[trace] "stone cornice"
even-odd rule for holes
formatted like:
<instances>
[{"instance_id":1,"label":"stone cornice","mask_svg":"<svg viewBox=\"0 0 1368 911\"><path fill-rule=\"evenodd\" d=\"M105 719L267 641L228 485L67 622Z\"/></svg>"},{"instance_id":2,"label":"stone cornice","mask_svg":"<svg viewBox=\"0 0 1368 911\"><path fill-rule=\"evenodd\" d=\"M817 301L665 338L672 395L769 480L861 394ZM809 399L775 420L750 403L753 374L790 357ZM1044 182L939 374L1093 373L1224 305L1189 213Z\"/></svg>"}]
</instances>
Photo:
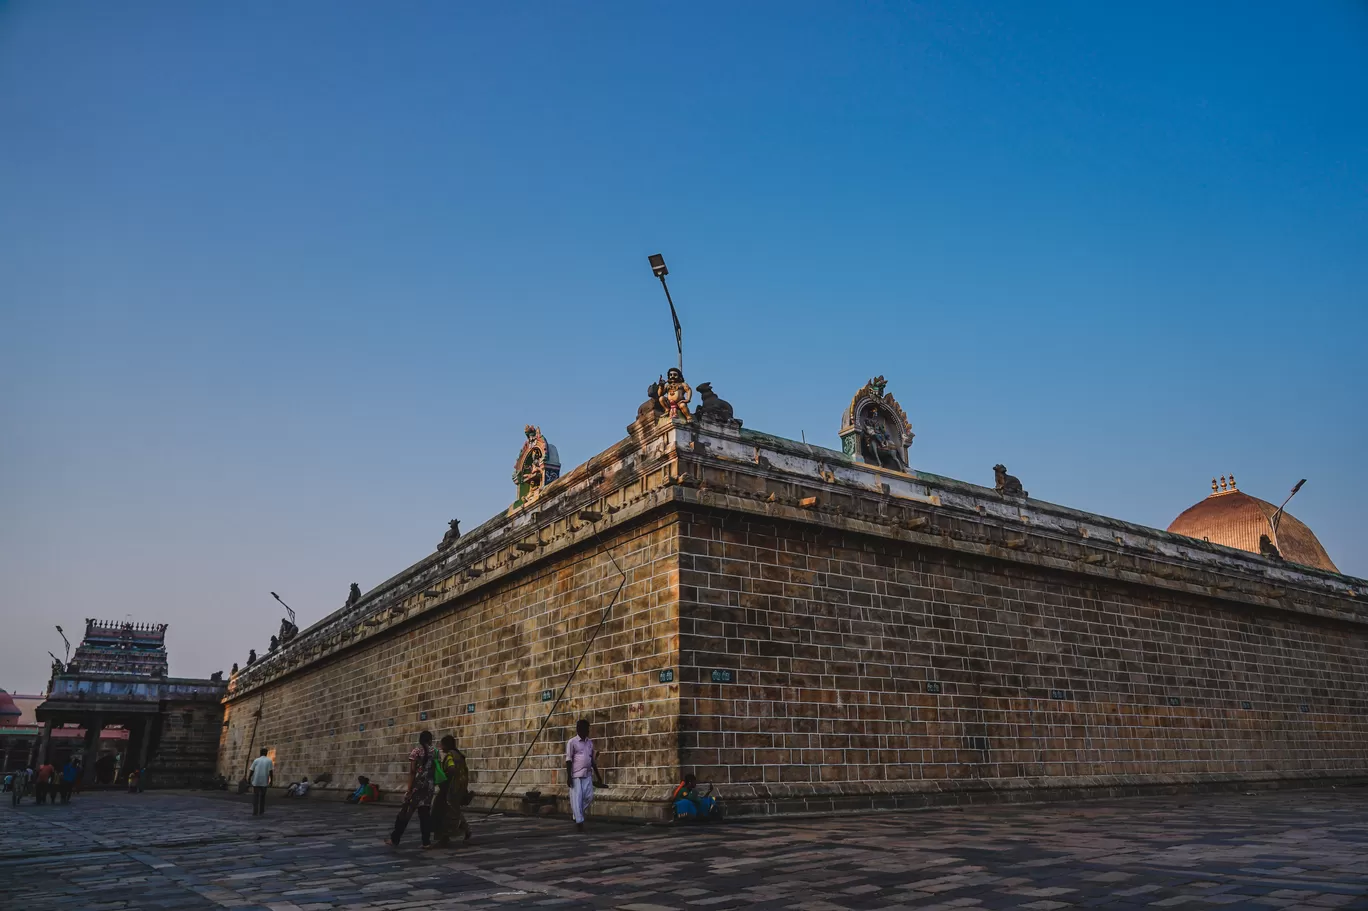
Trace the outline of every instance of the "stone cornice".
<instances>
[{"instance_id":1,"label":"stone cornice","mask_svg":"<svg viewBox=\"0 0 1368 911\"><path fill-rule=\"evenodd\" d=\"M680 499L697 505L818 525L1095 577L1368 624L1368 581L1297 565L1038 500L1005 496L992 489L915 471L905 474L851 461L836 451L744 430L733 432L704 425L680 431L680 471L687 473ZM733 479L731 485L708 477L718 472Z\"/></svg>"}]
</instances>

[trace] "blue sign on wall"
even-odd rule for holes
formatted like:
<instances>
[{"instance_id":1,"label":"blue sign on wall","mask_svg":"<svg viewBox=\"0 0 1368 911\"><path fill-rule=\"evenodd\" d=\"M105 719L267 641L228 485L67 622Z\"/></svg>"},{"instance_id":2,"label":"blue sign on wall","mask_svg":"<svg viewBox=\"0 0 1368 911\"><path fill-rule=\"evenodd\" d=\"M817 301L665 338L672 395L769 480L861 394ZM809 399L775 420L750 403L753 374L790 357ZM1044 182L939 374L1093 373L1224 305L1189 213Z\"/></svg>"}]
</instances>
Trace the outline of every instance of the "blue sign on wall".
<instances>
[{"instance_id":1,"label":"blue sign on wall","mask_svg":"<svg viewBox=\"0 0 1368 911\"><path fill-rule=\"evenodd\" d=\"M715 683L730 683L734 682L733 670L725 669L716 669L711 671L711 681Z\"/></svg>"},{"instance_id":2,"label":"blue sign on wall","mask_svg":"<svg viewBox=\"0 0 1368 911\"><path fill-rule=\"evenodd\" d=\"M546 702L552 701L554 698L554 692L550 689L544 689L541 694L541 701Z\"/></svg>"},{"instance_id":3,"label":"blue sign on wall","mask_svg":"<svg viewBox=\"0 0 1368 911\"><path fill-rule=\"evenodd\" d=\"M673 669L668 669L659 671L659 683L670 683L674 681L674 673Z\"/></svg>"},{"instance_id":4,"label":"blue sign on wall","mask_svg":"<svg viewBox=\"0 0 1368 911\"><path fill-rule=\"evenodd\" d=\"M934 681L926 681L925 688L926 692L932 694L942 694L942 687L941 683Z\"/></svg>"}]
</instances>

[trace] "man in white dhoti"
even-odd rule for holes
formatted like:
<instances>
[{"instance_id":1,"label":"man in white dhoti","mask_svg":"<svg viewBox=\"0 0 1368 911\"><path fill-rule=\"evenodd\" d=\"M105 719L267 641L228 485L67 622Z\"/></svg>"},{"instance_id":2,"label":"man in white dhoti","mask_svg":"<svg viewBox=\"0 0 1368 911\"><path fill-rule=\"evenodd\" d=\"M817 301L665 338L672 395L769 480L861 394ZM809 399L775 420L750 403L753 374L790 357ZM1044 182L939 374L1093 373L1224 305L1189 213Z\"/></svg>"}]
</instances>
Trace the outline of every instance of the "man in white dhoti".
<instances>
[{"instance_id":1,"label":"man in white dhoti","mask_svg":"<svg viewBox=\"0 0 1368 911\"><path fill-rule=\"evenodd\" d=\"M571 812L578 831L584 831L585 816L593 800L595 783L601 784L601 777L597 768L594 743L589 737L589 721L582 719L576 725L577 735L567 742L565 753L566 771Z\"/></svg>"}]
</instances>

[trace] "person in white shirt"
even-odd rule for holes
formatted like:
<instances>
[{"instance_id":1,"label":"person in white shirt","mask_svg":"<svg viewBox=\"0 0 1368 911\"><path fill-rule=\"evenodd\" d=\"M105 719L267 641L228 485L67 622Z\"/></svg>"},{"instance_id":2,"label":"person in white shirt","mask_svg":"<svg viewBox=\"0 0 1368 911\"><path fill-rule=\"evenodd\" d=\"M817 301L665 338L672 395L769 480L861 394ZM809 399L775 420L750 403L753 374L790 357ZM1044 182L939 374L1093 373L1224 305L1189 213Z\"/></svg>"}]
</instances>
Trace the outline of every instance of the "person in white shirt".
<instances>
[{"instance_id":1,"label":"person in white shirt","mask_svg":"<svg viewBox=\"0 0 1368 911\"><path fill-rule=\"evenodd\" d=\"M266 748L262 748L259 756L253 760L249 768L249 779L254 791L253 802L253 816L264 815L267 789L273 782L273 761L268 757Z\"/></svg>"},{"instance_id":2,"label":"person in white shirt","mask_svg":"<svg viewBox=\"0 0 1368 911\"><path fill-rule=\"evenodd\" d=\"M572 817L578 831L584 831L585 816L594 796L595 784L603 786L597 765L594 744L589 737L589 722L582 718L576 725L577 735L566 743L565 758L567 779Z\"/></svg>"},{"instance_id":3,"label":"person in white shirt","mask_svg":"<svg viewBox=\"0 0 1368 911\"><path fill-rule=\"evenodd\" d=\"M301 798L307 796L311 786L307 776L304 776L302 781L293 783L286 790L285 797L291 797Z\"/></svg>"}]
</instances>

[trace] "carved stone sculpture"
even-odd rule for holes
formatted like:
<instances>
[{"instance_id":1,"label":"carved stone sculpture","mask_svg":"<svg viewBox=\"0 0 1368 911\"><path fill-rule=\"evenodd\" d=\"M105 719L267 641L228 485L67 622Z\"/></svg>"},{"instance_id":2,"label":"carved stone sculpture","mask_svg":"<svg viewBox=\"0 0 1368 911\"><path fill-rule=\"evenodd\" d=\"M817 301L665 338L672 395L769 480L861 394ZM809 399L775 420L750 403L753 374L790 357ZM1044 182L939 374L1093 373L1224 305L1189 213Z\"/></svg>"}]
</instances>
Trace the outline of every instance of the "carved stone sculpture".
<instances>
[{"instance_id":1,"label":"carved stone sculpture","mask_svg":"<svg viewBox=\"0 0 1368 911\"><path fill-rule=\"evenodd\" d=\"M1005 466L1000 463L994 466L995 478L995 488L1000 494L1024 498L1029 496L1023 487L1018 478L1007 473Z\"/></svg>"},{"instance_id":2,"label":"carved stone sculpture","mask_svg":"<svg viewBox=\"0 0 1368 911\"><path fill-rule=\"evenodd\" d=\"M351 583L347 600L344 607L349 608L354 606L360 601L362 594L358 583Z\"/></svg>"},{"instance_id":3,"label":"carved stone sculpture","mask_svg":"<svg viewBox=\"0 0 1368 911\"><path fill-rule=\"evenodd\" d=\"M231 665L230 676L236 676L239 672L239 665L235 662Z\"/></svg>"},{"instance_id":4,"label":"carved stone sculpture","mask_svg":"<svg viewBox=\"0 0 1368 911\"><path fill-rule=\"evenodd\" d=\"M1259 553L1263 556L1270 559L1279 560L1283 559L1279 549L1272 541L1267 534L1260 534L1259 541Z\"/></svg>"},{"instance_id":5,"label":"carved stone sculpture","mask_svg":"<svg viewBox=\"0 0 1368 911\"><path fill-rule=\"evenodd\" d=\"M522 505L536 500L545 486L558 479L561 466L556 448L547 441L537 426L525 425L525 442L519 453L512 477L518 489L518 498L515 505Z\"/></svg>"},{"instance_id":6,"label":"carved stone sculpture","mask_svg":"<svg viewBox=\"0 0 1368 911\"><path fill-rule=\"evenodd\" d=\"M221 682L223 679L223 673L221 670L211 673L210 678L211 681Z\"/></svg>"},{"instance_id":7,"label":"carved stone sculpture","mask_svg":"<svg viewBox=\"0 0 1368 911\"><path fill-rule=\"evenodd\" d=\"M286 618L282 618L281 624L278 636L280 644L287 644L294 639L298 632L297 625Z\"/></svg>"},{"instance_id":8,"label":"carved stone sculpture","mask_svg":"<svg viewBox=\"0 0 1368 911\"><path fill-rule=\"evenodd\" d=\"M459 519L450 519L448 525L448 529L441 540L438 549L439 551L447 549L456 543L460 536Z\"/></svg>"},{"instance_id":9,"label":"carved stone sculpture","mask_svg":"<svg viewBox=\"0 0 1368 911\"><path fill-rule=\"evenodd\" d=\"M719 398L713 390L710 382L703 382L696 388L702 400L694 412L694 416L701 420L712 421L722 423L734 423L739 426L741 422L735 419L732 405L728 402Z\"/></svg>"},{"instance_id":10,"label":"carved stone sculpture","mask_svg":"<svg viewBox=\"0 0 1368 911\"><path fill-rule=\"evenodd\" d=\"M901 472L908 471L908 452L914 436L904 411L891 394L885 393L886 381L881 375L868 381L855 395L843 416L841 435L844 453L854 460Z\"/></svg>"},{"instance_id":11,"label":"carved stone sculpture","mask_svg":"<svg viewBox=\"0 0 1368 911\"><path fill-rule=\"evenodd\" d=\"M686 382L681 370L675 366L668 370L666 376L657 381L657 400L663 412L670 417L681 416L686 422L692 419L687 405L692 399L693 390Z\"/></svg>"},{"instance_id":12,"label":"carved stone sculpture","mask_svg":"<svg viewBox=\"0 0 1368 911\"><path fill-rule=\"evenodd\" d=\"M249 667L256 662L257 658L255 649L249 650L249 655L246 664Z\"/></svg>"},{"instance_id":13,"label":"carved stone sculpture","mask_svg":"<svg viewBox=\"0 0 1368 911\"><path fill-rule=\"evenodd\" d=\"M279 646L279 638L275 635L271 635L269 645L268 652L275 652Z\"/></svg>"}]
</instances>

